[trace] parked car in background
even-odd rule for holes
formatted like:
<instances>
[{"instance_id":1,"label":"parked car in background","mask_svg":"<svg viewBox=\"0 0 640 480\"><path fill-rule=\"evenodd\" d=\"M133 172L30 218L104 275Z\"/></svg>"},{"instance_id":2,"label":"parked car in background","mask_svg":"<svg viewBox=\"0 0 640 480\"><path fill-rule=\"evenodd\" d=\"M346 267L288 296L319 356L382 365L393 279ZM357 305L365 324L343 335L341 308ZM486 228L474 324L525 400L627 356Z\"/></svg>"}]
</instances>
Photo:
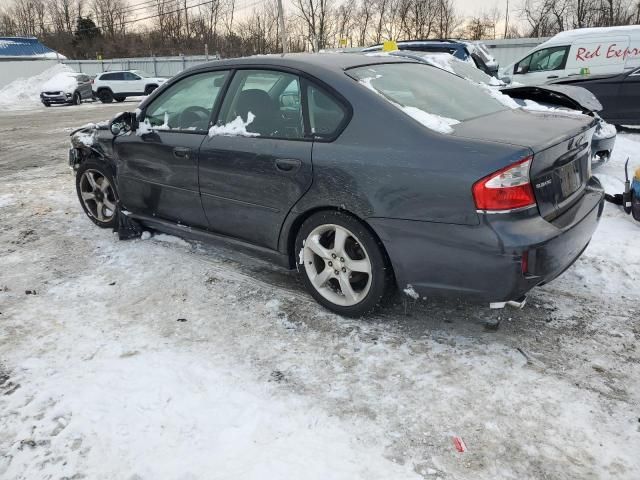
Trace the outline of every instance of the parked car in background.
<instances>
[{"instance_id":1,"label":"parked car in background","mask_svg":"<svg viewBox=\"0 0 640 480\"><path fill-rule=\"evenodd\" d=\"M465 43L477 67L489 75L494 77L498 77L499 65L497 60L493 57L484 43L479 41L461 41Z\"/></svg>"},{"instance_id":2,"label":"parked car in background","mask_svg":"<svg viewBox=\"0 0 640 480\"><path fill-rule=\"evenodd\" d=\"M500 70L499 77L507 82L516 82L528 85L540 85L556 79L583 75L620 74L640 67L640 25L576 29L562 32L536 47L524 57Z\"/></svg>"},{"instance_id":3,"label":"parked car in background","mask_svg":"<svg viewBox=\"0 0 640 480\"><path fill-rule=\"evenodd\" d=\"M114 100L121 102L125 100L128 96L135 96L148 95L166 81L166 79L155 77L151 77L144 72L139 70L132 70L130 71L121 71L105 72L96 76L93 83L93 90L95 97L104 103L110 103Z\"/></svg>"},{"instance_id":4,"label":"parked car in background","mask_svg":"<svg viewBox=\"0 0 640 480\"><path fill-rule=\"evenodd\" d=\"M602 104L603 108L600 114L607 122L617 125L640 125L640 68L613 75L595 75L570 77L555 81L552 85L572 85L584 88L593 93Z\"/></svg>"},{"instance_id":5,"label":"parked car in background","mask_svg":"<svg viewBox=\"0 0 640 480\"><path fill-rule=\"evenodd\" d=\"M93 97L92 92L91 77L87 75L70 72L63 72L56 75L43 84L40 99L43 105L48 107L54 104L71 104L78 105L84 100L91 100Z\"/></svg>"},{"instance_id":6,"label":"parked car in background","mask_svg":"<svg viewBox=\"0 0 640 480\"><path fill-rule=\"evenodd\" d=\"M468 63L445 53L419 53L403 51L390 52L390 55L410 58L427 63L451 72L468 80L485 86L503 94L516 101L522 106L532 108L545 107L556 108L578 111L595 118L598 123L592 139L592 159L594 168L606 163L611 157L617 134L616 128L599 116L603 108L598 98L587 89L572 85L544 85L540 86L508 85L496 78L488 75ZM639 97L636 91L636 102Z\"/></svg>"},{"instance_id":7,"label":"parked car in background","mask_svg":"<svg viewBox=\"0 0 640 480\"><path fill-rule=\"evenodd\" d=\"M405 58L351 54L291 54L231 59L208 63L183 71L141 103L136 112L126 112L113 119L109 130L91 128L73 134L69 159L75 174L78 199L87 216L98 226L112 228L122 222L196 238L222 240L262 254L288 268L297 268L309 292L318 302L341 315L362 316L373 310L394 286L412 297L442 295L481 300L501 306L510 301L523 304L525 292L562 274L585 250L602 214L604 193L590 169L590 142L597 123L592 117L508 108L482 87L439 68Z\"/></svg>"},{"instance_id":8,"label":"parked car in background","mask_svg":"<svg viewBox=\"0 0 640 480\"><path fill-rule=\"evenodd\" d=\"M463 61L468 62L489 75L496 75L498 70L498 65L490 55L486 55L480 51L480 47L468 41L446 40L428 39L430 40L415 40L397 41L398 50L405 51L429 53L447 53ZM383 51L383 45L375 45L361 50L366 53Z\"/></svg>"}]
</instances>

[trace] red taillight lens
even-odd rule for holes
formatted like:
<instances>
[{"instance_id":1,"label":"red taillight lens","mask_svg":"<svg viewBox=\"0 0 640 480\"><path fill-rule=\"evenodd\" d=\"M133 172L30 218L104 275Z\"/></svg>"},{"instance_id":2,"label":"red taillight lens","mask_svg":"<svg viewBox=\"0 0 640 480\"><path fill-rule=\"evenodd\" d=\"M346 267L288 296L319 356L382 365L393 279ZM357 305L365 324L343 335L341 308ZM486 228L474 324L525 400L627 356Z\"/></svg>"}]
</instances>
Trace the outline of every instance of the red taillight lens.
<instances>
[{"instance_id":1,"label":"red taillight lens","mask_svg":"<svg viewBox=\"0 0 640 480\"><path fill-rule=\"evenodd\" d=\"M522 254L521 261L521 270L523 275L528 273L529 269L529 252L525 250Z\"/></svg>"},{"instance_id":2,"label":"red taillight lens","mask_svg":"<svg viewBox=\"0 0 640 480\"><path fill-rule=\"evenodd\" d=\"M478 181L473 185L472 190L475 203L478 210L496 211L511 210L535 205L536 201L529 177L529 170L533 158L531 156L496 172Z\"/></svg>"}]
</instances>

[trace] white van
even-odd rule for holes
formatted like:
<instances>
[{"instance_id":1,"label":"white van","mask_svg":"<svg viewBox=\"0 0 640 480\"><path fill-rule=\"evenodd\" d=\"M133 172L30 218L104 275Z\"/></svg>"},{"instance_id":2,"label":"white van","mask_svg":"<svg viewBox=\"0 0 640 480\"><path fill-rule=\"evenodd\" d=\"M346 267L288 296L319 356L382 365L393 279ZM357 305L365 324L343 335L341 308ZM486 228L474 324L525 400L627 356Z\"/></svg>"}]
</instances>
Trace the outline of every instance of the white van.
<instances>
[{"instance_id":1,"label":"white van","mask_svg":"<svg viewBox=\"0 0 640 480\"><path fill-rule=\"evenodd\" d=\"M561 78L576 75L616 74L640 66L640 25L629 26L575 29L562 32L536 47L520 60L500 69L499 77L506 82L516 82L526 85L540 85Z\"/></svg>"}]
</instances>

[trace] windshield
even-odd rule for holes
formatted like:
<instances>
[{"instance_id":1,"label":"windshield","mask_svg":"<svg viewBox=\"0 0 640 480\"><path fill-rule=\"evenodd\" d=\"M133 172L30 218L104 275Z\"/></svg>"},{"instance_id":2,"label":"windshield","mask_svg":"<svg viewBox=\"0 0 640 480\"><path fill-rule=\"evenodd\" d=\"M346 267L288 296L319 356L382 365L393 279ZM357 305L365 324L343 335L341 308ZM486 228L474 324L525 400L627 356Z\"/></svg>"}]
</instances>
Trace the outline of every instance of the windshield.
<instances>
[{"instance_id":1,"label":"windshield","mask_svg":"<svg viewBox=\"0 0 640 480\"><path fill-rule=\"evenodd\" d=\"M453 74L426 64L412 63L392 63L359 67L348 70L350 76L364 85L380 94L397 106L417 109L428 114L455 120L459 122L505 110L505 106L488 94L485 89Z\"/></svg>"},{"instance_id":2,"label":"windshield","mask_svg":"<svg viewBox=\"0 0 640 480\"><path fill-rule=\"evenodd\" d=\"M488 75L470 63L462 61L450 55L443 55L427 54L422 57L425 61L443 69L451 71L456 74L474 82L481 83L492 86L499 86L504 84L494 77Z\"/></svg>"},{"instance_id":3,"label":"windshield","mask_svg":"<svg viewBox=\"0 0 640 480\"><path fill-rule=\"evenodd\" d=\"M132 73L134 73L143 78L149 78L149 76L146 72L139 70L132 70Z\"/></svg>"}]
</instances>

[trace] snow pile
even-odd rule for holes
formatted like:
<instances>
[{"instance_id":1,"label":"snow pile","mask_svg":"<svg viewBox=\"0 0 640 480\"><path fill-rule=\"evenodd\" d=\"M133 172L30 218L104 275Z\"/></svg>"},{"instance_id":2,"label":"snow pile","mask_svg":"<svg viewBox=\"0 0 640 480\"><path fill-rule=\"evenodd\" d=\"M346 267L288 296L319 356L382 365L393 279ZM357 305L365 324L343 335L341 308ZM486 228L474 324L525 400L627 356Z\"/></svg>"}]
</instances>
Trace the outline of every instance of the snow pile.
<instances>
[{"instance_id":1,"label":"snow pile","mask_svg":"<svg viewBox=\"0 0 640 480\"><path fill-rule=\"evenodd\" d=\"M153 128L148 120L145 117L144 121L139 123L136 132L136 136L140 136L151 133L153 132Z\"/></svg>"},{"instance_id":2,"label":"snow pile","mask_svg":"<svg viewBox=\"0 0 640 480\"><path fill-rule=\"evenodd\" d=\"M560 114L568 116L585 116L582 112L575 110L560 108L552 107L543 105L528 99L526 99L522 101L523 103L523 109L529 111L551 113L556 114Z\"/></svg>"},{"instance_id":3,"label":"snow pile","mask_svg":"<svg viewBox=\"0 0 640 480\"><path fill-rule=\"evenodd\" d=\"M73 72L62 72L55 75L50 79L45 82L42 86L42 91L53 92L61 92L72 93L76 86L77 82Z\"/></svg>"},{"instance_id":4,"label":"snow pile","mask_svg":"<svg viewBox=\"0 0 640 480\"><path fill-rule=\"evenodd\" d=\"M255 137L260 135L254 132L247 132L246 127L252 123L256 116L252 112L248 112L247 119L245 123L240 115L232 121L224 125L215 125L210 128L208 134L210 137L217 136L236 136Z\"/></svg>"},{"instance_id":5,"label":"snow pile","mask_svg":"<svg viewBox=\"0 0 640 480\"><path fill-rule=\"evenodd\" d=\"M424 111L415 107L401 106L392 102L397 107L423 125L430 129L443 134L448 134L453 132L452 126L460 123L458 120L433 114Z\"/></svg>"},{"instance_id":6,"label":"snow pile","mask_svg":"<svg viewBox=\"0 0 640 480\"><path fill-rule=\"evenodd\" d=\"M67 65L58 64L37 75L27 78L21 78L17 79L0 89L0 108L7 110L29 109L35 107L40 106L40 94L43 90L43 86L59 74L70 73L74 73Z\"/></svg>"},{"instance_id":7,"label":"snow pile","mask_svg":"<svg viewBox=\"0 0 640 480\"><path fill-rule=\"evenodd\" d=\"M593 139L595 140L600 139L609 138L616 135L617 131L615 126L606 122L599 122L595 132L594 131Z\"/></svg>"},{"instance_id":8,"label":"snow pile","mask_svg":"<svg viewBox=\"0 0 640 480\"><path fill-rule=\"evenodd\" d=\"M85 130L81 130L73 134L71 140L72 144L76 147L82 146L89 147L93 146L96 142L96 134L97 130L93 129L87 129Z\"/></svg>"},{"instance_id":9,"label":"snow pile","mask_svg":"<svg viewBox=\"0 0 640 480\"><path fill-rule=\"evenodd\" d=\"M454 74L456 74L450 63L456 58L451 55L447 53L441 54L437 54L431 53L422 56L422 58L430 64L436 67Z\"/></svg>"},{"instance_id":10,"label":"snow pile","mask_svg":"<svg viewBox=\"0 0 640 480\"><path fill-rule=\"evenodd\" d=\"M507 107L512 109L516 109L522 106L515 100L507 95L503 94L501 91L494 87L481 83L473 82L485 91L492 97ZM466 79L472 81L474 80Z\"/></svg>"}]
</instances>

